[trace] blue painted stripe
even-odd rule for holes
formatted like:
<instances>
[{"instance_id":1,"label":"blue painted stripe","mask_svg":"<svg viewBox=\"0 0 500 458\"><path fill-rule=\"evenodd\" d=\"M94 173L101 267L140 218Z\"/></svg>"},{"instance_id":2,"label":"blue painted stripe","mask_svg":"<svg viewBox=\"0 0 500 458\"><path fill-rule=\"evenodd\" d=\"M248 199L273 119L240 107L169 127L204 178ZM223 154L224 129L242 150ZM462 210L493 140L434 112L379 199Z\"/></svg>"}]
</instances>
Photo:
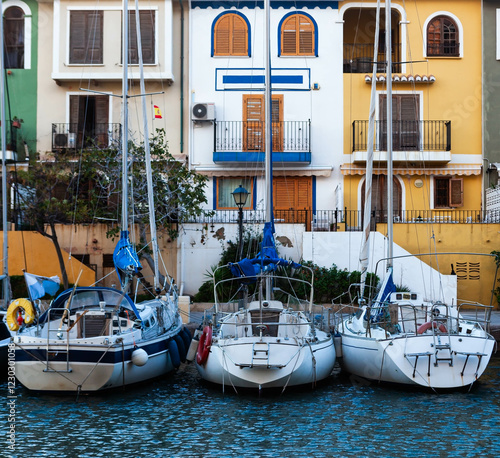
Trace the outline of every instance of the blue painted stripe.
<instances>
[{"instance_id":1,"label":"blue painted stripe","mask_svg":"<svg viewBox=\"0 0 500 458\"><path fill-rule=\"evenodd\" d=\"M262 9L264 5L263 0L252 1L250 0L243 0L239 1L235 0L192 0L191 5L192 9L197 7L201 9L213 8L214 9L222 8L229 9L232 7L253 9L258 8ZM292 7L298 8L316 8L325 9L329 7L333 9L338 9L338 1L326 0L271 0L271 7L275 9L282 7L288 9Z\"/></svg>"},{"instance_id":2,"label":"blue painted stripe","mask_svg":"<svg viewBox=\"0 0 500 458\"><path fill-rule=\"evenodd\" d=\"M264 84L265 80L265 75L224 75L222 79L223 84ZM303 75L276 75L271 77L272 84L303 84Z\"/></svg>"},{"instance_id":3,"label":"blue painted stripe","mask_svg":"<svg viewBox=\"0 0 500 458\"><path fill-rule=\"evenodd\" d=\"M213 152L213 160L215 163L226 162L256 162L260 163L264 161L265 156L264 152ZM272 152L272 158L273 162L294 162L311 164L311 152Z\"/></svg>"}]
</instances>

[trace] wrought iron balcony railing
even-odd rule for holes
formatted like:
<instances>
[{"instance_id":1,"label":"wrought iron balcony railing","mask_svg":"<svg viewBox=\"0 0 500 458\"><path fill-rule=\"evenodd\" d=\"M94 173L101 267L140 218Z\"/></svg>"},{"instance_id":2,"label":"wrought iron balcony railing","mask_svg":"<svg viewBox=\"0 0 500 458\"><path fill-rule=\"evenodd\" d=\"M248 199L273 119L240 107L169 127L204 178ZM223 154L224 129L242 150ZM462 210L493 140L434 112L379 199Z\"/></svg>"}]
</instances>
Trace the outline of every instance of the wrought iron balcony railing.
<instances>
[{"instance_id":1,"label":"wrought iron balcony railing","mask_svg":"<svg viewBox=\"0 0 500 458\"><path fill-rule=\"evenodd\" d=\"M344 65L343 69L344 73L371 73L373 69L374 49L374 43L344 43L343 48L343 59ZM401 72L400 44L395 44L392 48L391 59L393 63L392 66L392 72L397 73ZM379 48L377 58L377 73L386 73L385 43L379 43Z\"/></svg>"},{"instance_id":2,"label":"wrought iron balcony railing","mask_svg":"<svg viewBox=\"0 0 500 458\"><path fill-rule=\"evenodd\" d=\"M235 161L263 161L265 146L265 123L258 121L214 121L214 162ZM272 123L272 147L274 155L280 154L280 160L298 162L310 162L311 147L310 138L311 124L309 119L308 121L284 121Z\"/></svg>"},{"instance_id":3,"label":"wrought iron balcony railing","mask_svg":"<svg viewBox=\"0 0 500 458\"><path fill-rule=\"evenodd\" d=\"M117 123L96 123L90 126L83 127L77 123L52 123L52 151L57 152L93 147L95 146L100 148L119 147L121 140L121 124Z\"/></svg>"},{"instance_id":4,"label":"wrought iron balcony railing","mask_svg":"<svg viewBox=\"0 0 500 458\"><path fill-rule=\"evenodd\" d=\"M418 120L420 121L393 121L392 126L393 150L400 151L451 151L451 121ZM352 151L366 151L368 143L368 120L353 121L352 136ZM387 151L387 140L386 136L387 128L387 121L375 121L374 150L381 151Z\"/></svg>"}]
</instances>

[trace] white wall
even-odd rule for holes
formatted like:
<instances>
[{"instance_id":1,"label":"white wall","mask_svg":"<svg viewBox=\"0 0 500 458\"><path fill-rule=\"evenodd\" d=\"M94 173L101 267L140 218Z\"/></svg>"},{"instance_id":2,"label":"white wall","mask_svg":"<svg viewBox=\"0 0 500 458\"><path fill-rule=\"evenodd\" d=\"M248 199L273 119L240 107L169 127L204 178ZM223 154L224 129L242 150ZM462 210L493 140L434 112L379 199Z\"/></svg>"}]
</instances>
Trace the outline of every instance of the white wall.
<instances>
[{"instance_id":1,"label":"white wall","mask_svg":"<svg viewBox=\"0 0 500 458\"><path fill-rule=\"evenodd\" d=\"M359 256L363 233L359 232L326 232L314 233L308 232L304 233L303 254L304 259L313 262L319 266L328 268L335 264L338 268L350 271L360 270ZM405 285L414 291L421 292L425 299L439 299L447 303L451 303L451 298L456 304L457 292L457 275L442 275L414 256L401 259L394 259L393 275L394 281L397 285ZM377 260L387 257L387 238L378 232L371 232L370 237L370 257L371 261L368 268L368 272L375 272L381 279L385 271L385 264L381 263L376 267ZM394 249L394 257L410 255L408 251L395 244Z\"/></svg>"},{"instance_id":2,"label":"white wall","mask_svg":"<svg viewBox=\"0 0 500 458\"><path fill-rule=\"evenodd\" d=\"M228 241L237 241L238 225L234 223L215 224L213 234L209 225L205 230L201 224L187 224L183 226L178 241L178 260L179 264L177 269L178 275L177 281L183 295L195 295L202 283L208 280L205 274L211 271L211 267L218 264L221 258L222 250L227 247ZM291 259L297 262L301 260L304 228L300 225L286 224L277 224L275 237L279 256L286 259ZM261 233L263 225L248 225L247 228L254 233Z\"/></svg>"}]
</instances>

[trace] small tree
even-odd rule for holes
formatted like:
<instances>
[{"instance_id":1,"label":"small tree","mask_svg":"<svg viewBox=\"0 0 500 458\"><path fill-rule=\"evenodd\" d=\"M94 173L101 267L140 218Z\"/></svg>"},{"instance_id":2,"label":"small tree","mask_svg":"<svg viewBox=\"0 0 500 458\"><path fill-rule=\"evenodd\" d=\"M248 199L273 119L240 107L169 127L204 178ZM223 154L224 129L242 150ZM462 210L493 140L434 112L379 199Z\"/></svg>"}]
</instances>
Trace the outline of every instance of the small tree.
<instances>
[{"instance_id":1,"label":"small tree","mask_svg":"<svg viewBox=\"0 0 500 458\"><path fill-rule=\"evenodd\" d=\"M20 218L23 226L28 226L53 241L60 266L63 284L66 289L68 286L68 279L62 251L57 236L56 225L62 223L78 223L88 220L88 206L84 205L75 206L76 198L80 190L78 176L76 168L78 164L64 156L56 156L49 154L46 160L32 163L27 171L19 171L17 175L17 184L18 190L17 195L18 205L21 214Z\"/></svg>"}]
</instances>

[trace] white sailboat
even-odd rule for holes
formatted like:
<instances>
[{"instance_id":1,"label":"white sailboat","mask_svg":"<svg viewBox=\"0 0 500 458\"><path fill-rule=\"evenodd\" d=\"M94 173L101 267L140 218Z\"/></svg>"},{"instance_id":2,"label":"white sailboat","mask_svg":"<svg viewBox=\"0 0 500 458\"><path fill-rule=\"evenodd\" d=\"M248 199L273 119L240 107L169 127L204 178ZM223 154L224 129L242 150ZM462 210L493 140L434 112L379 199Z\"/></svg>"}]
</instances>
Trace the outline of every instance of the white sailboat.
<instances>
[{"instance_id":1,"label":"white sailboat","mask_svg":"<svg viewBox=\"0 0 500 458\"><path fill-rule=\"evenodd\" d=\"M325 309L313 305L313 273L310 268L310 281L299 280L286 276L289 269L309 269L278 257L275 245L272 200L271 75L269 45L269 23L270 3L265 0L266 35L265 70L265 138L266 220L260 253L253 259L245 259L220 269L231 269L234 278L215 283L218 272L214 272L215 298L215 307L206 313L196 355L196 365L199 373L204 380L220 385L234 388L265 389L311 384L326 378L331 374L336 358L332 335L326 327ZM230 282L236 282L239 286L232 298L224 302L220 296L221 290L228 290ZM308 291L304 299L297 298L293 292L304 288Z\"/></svg>"},{"instance_id":2,"label":"white sailboat","mask_svg":"<svg viewBox=\"0 0 500 458\"><path fill-rule=\"evenodd\" d=\"M368 238L370 231L370 217L364 217L365 244L361 253L362 275L359 308L354 314L347 317L341 312L338 329L341 338L342 368L353 375L375 381L444 389L471 386L481 375L487 366L495 346L495 340L487 331L492 307L476 303L460 302L454 304L452 298L433 301L425 300L420 292L397 292L392 279L393 265L393 242L392 153L392 104L387 102L387 199L387 225L388 241L387 268L382 286L376 297L370 301L364 301L364 281L368 264ZM371 205L370 199L373 152L373 129L376 76L380 10L380 0L377 4L377 28L375 33L374 58L366 182L365 215L370 215ZM392 100L391 49L391 26L386 26L387 101ZM386 24L390 24L391 12L391 1L385 1Z\"/></svg>"},{"instance_id":3,"label":"white sailboat","mask_svg":"<svg viewBox=\"0 0 500 458\"><path fill-rule=\"evenodd\" d=\"M127 293L133 276L139 272L141 266L134 248L129 240L127 159L128 151L128 40L124 39L123 51L123 90L122 189L122 233L113 256L116 269L122 282L122 290L103 287L77 287L64 291L53 302L48 310L38 318L36 325L21 331L13 338L15 345L16 377L25 388L40 391L75 392L89 392L124 386L154 378L174 370L186 356L186 349L190 345L191 334L183 327L177 304L178 294L172 281L164 285L158 285L158 261L155 262L155 273L154 288L158 296L146 302L135 303ZM148 186L153 252L156 261L158 254L154 217L154 203L152 199L152 182L148 178ZM128 0L123 1L123 36L128 38ZM142 57L140 52L139 62L141 70L141 90L144 94L144 81L142 73ZM149 160L149 141L145 139L146 164ZM138 30L138 50L142 49ZM136 17L138 23L139 14L137 10ZM145 132L149 132L146 123ZM159 295L163 287L164 293Z\"/></svg>"}]
</instances>

